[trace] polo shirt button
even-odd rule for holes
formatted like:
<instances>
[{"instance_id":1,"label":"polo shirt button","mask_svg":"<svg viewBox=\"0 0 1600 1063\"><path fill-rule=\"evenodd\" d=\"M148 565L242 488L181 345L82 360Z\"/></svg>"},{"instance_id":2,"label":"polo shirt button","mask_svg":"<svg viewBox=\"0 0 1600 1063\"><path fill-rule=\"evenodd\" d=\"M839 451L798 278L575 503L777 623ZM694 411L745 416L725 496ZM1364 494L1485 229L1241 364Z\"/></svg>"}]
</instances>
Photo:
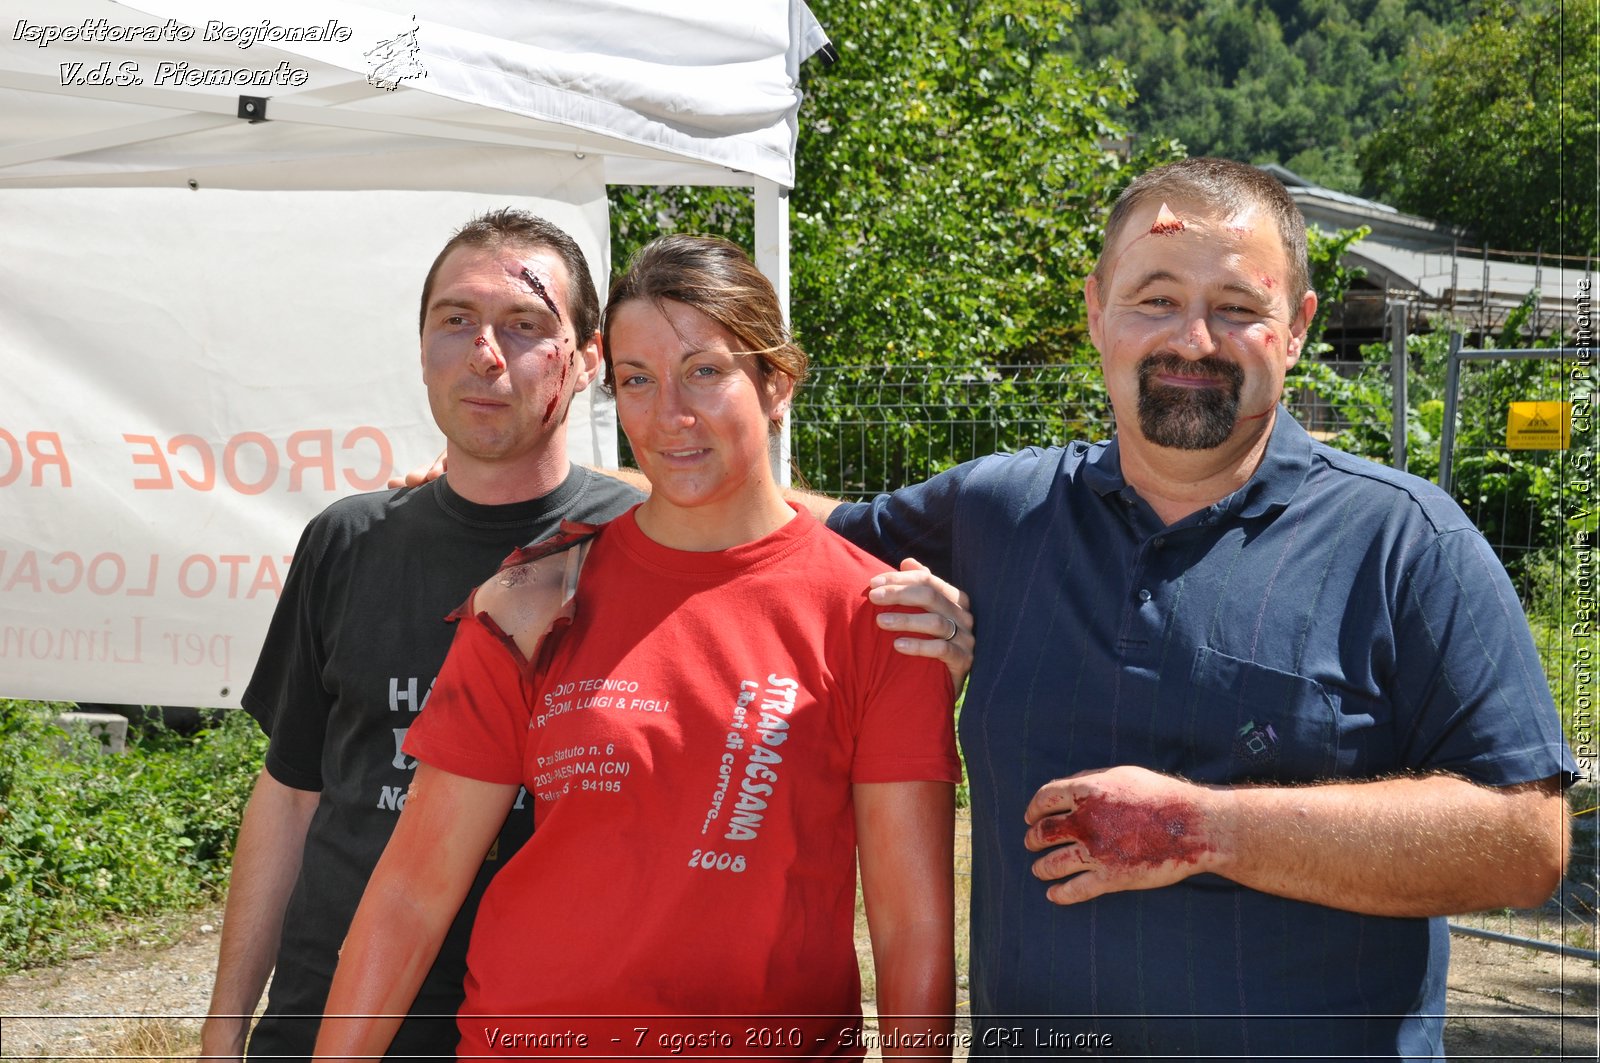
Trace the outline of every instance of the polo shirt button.
<instances>
[{"instance_id":1,"label":"polo shirt button","mask_svg":"<svg viewBox=\"0 0 1600 1063\"><path fill-rule=\"evenodd\" d=\"M1150 601L1152 597L1151 592L1147 589L1141 589L1138 593L1138 598L1141 603L1146 603Z\"/></svg>"},{"instance_id":2,"label":"polo shirt button","mask_svg":"<svg viewBox=\"0 0 1600 1063\"><path fill-rule=\"evenodd\" d=\"M1154 548L1159 549L1163 548L1166 544L1166 540L1165 537L1156 537L1153 541Z\"/></svg>"}]
</instances>

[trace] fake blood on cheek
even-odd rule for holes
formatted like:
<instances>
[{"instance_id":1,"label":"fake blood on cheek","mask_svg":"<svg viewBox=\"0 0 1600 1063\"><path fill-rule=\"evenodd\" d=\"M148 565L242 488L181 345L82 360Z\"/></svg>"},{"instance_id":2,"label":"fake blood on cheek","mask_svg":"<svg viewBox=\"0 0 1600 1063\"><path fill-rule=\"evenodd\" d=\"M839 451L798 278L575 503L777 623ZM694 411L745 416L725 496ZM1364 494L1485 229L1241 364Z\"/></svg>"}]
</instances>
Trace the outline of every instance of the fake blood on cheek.
<instances>
[{"instance_id":1,"label":"fake blood on cheek","mask_svg":"<svg viewBox=\"0 0 1600 1063\"><path fill-rule=\"evenodd\" d=\"M1201 839L1198 813L1189 804L1174 800L1150 806L1133 806L1091 794L1078 799L1074 812L1050 818L1052 823L1043 830L1044 840L1052 845L1076 840L1082 843L1097 862L1111 865L1155 867L1168 861L1195 863L1209 850Z\"/></svg>"},{"instance_id":2,"label":"fake blood on cheek","mask_svg":"<svg viewBox=\"0 0 1600 1063\"><path fill-rule=\"evenodd\" d=\"M563 360L557 393L551 397L542 419L542 424L548 425L552 419L564 388L571 362L570 358Z\"/></svg>"}]
</instances>

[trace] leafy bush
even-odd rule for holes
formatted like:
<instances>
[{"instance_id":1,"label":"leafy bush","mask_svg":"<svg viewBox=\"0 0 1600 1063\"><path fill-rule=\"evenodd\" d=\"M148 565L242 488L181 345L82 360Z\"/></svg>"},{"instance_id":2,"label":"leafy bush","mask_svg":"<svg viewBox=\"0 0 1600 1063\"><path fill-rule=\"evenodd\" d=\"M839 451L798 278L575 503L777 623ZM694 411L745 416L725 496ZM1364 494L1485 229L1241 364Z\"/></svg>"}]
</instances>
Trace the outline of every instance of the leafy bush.
<instances>
[{"instance_id":1,"label":"leafy bush","mask_svg":"<svg viewBox=\"0 0 1600 1063\"><path fill-rule=\"evenodd\" d=\"M814 58L803 66L796 184L791 195L793 330L816 364L823 366L1025 364L1071 361L1087 349L1081 282L1098 252L1103 212L1134 173L1180 155L1176 145L1156 137L1143 140L1127 166L1104 147L1124 132L1107 114L1132 99L1127 73L1113 64L1081 65L1060 46L1073 25L1073 7L1046 0L904 3L887 0L822 1L811 4L841 53L835 66ZM610 192L614 267L645 241L664 232L708 232L751 244L750 194L739 189L613 188Z\"/></svg>"},{"instance_id":2,"label":"leafy bush","mask_svg":"<svg viewBox=\"0 0 1600 1063\"><path fill-rule=\"evenodd\" d=\"M130 919L194 906L220 897L226 887L237 827L264 753L265 740L252 720L238 712L220 714L210 727L188 738L149 723L131 728L126 755L100 755L95 738L55 728L52 718L66 706L0 699L0 971L60 960L79 948L103 945L126 935Z\"/></svg>"},{"instance_id":3,"label":"leafy bush","mask_svg":"<svg viewBox=\"0 0 1600 1063\"><path fill-rule=\"evenodd\" d=\"M1344 192L1362 193L1357 155L1369 135L1402 100L1400 84L1413 61L1407 47L1417 39L1460 30L1472 6L1459 0L1382 0L1080 0L1081 13L1065 43L1088 64L1101 59L1125 63L1138 88L1138 99L1115 113L1138 137L1174 137L1194 155L1215 155L1247 161L1284 163L1295 172Z\"/></svg>"}]
</instances>

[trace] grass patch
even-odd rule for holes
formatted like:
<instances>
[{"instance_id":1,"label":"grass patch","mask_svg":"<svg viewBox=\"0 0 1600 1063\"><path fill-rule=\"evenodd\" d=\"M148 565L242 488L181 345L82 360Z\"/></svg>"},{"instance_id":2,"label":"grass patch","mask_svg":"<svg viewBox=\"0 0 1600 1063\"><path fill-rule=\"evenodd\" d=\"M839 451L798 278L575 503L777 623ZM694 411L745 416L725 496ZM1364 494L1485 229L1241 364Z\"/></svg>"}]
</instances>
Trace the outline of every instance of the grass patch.
<instances>
[{"instance_id":1,"label":"grass patch","mask_svg":"<svg viewBox=\"0 0 1600 1063\"><path fill-rule=\"evenodd\" d=\"M67 705L0 699L0 973L61 961L69 956L148 936L162 914L214 902L225 892L241 812L262 761L266 741L253 721L240 712L221 713L195 735L179 735L154 722L131 725L126 755L102 755L94 738L62 731L51 722Z\"/></svg>"},{"instance_id":2,"label":"grass patch","mask_svg":"<svg viewBox=\"0 0 1600 1063\"><path fill-rule=\"evenodd\" d=\"M135 1059L151 1061L167 1061L193 1059L199 1056L199 1020L147 1017L127 1022L110 1040L104 1053L114 1059Z\"/></svg>"}]
</instances>

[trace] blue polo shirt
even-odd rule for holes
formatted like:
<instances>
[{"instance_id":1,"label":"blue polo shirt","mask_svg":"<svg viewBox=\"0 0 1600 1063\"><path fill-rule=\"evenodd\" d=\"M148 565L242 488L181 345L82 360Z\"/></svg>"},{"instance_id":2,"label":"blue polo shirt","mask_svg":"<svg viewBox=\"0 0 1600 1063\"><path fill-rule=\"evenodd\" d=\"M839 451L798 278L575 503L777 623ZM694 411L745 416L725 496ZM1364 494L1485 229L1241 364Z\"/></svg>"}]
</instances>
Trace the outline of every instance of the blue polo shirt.
<instances>
[{"instance_id":1,"label":"blue polo shirt","mask_svg":"<svg viewBox=\"0 0 1600 1063\"><path fill-rule=\"evenodd\" d=\"M1168 527L1122 477L1116 440L983 458L868 503L839 507L829 525L890 563L912 555L971 595L979 645L959 728L973 799L972 988L976 1054L1070 1054L1430 1056L1440 1054L1449 941L1445 920L1364 916L1263 894L1208 874L1159 890L1122 892L1064 908L1048 901L1023 842L1025 808L1041 784L1080 771L1130 763L1205 783L1294 782L1446 770L1494 786L1537 780L1574 770L1523 611L1500 563L1457 505L1433 484L1318 444L1280 407L1262 464L1245 487Z\"/></svg>"}]
</instances>

